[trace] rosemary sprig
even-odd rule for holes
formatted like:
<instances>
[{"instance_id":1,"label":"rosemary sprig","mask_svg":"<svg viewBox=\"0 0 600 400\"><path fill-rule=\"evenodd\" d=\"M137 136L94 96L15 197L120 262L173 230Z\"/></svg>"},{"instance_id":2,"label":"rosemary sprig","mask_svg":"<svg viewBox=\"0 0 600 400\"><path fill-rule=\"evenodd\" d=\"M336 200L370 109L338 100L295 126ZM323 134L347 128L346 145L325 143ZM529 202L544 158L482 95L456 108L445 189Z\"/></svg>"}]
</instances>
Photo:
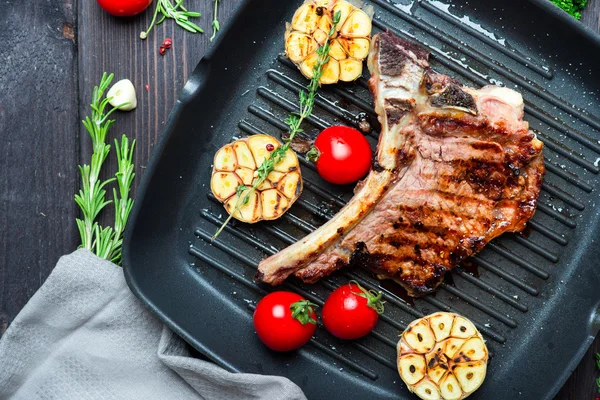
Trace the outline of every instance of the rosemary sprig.
<instances>
[{"instance_id":1,"label":"rosemary sprig","mask_svg":"<svg viewBox=\"0 0 600 400\"><path fill-rule=\"evenodd\" d=\"M99 85L94 87L92 97L92 115L86 117L83 123L90 135L92 142L93 153L91 159L90 165L79 166L82 179L82 188L74 197L82 212L84 219L76 219L80 234L82 247L91 250L94 243L94 236L97 224L95 220L100 212L111 201L106 201L105 196L106 190L103 188L115 178L102 182L99 179L100 170L110 151L110 145L106 144L106 133L114 121L107 118L117 107L104 114L104 110L110 99L101 100L103 95L113 78L114 74L108 75L104 73Z\"/></svg>"},{"instance_id":2,"label":"rosemary sprig","mask_svg":"<svg viewBox=\"0 0 600 400\"><path fill-rule=\"evenodd\" d=\"M220 28L220 24L218 20L218 13L217 15L218 10L219 0L215 0L214 3L214 12L212 24L213 29L213 33L211 37L210 36L210 41L212 42Z\"/></svg>"},{"instance_id":3,"label":"rosemary sprig","mask_svg":"<svg viewBox=\"0 0 600 400\"><path fill-rule=\"evenodd\" d=\"M184 0L176 0L176 4L173 4L172 0L156 0L156 6L152 20L150 25L146 31L140 33L140 39L146 39L148 34L155 24L159 25L167 18L175 20L176 24L193 33L204 33L203 29L188 19L192 17L199 17L202 15L198 12L188 11L182 4ZM157 23L156 20L159 11L162 15L161 19Z\"/></svg>"},{"instance_id":4,"label":"rosemary sprig","mask_svg":"<svg viewBox=\"0 0 600 400\"><path fill-rule=\"evenodd\" d=\"M115 139L115 146L117 158L118 170L116 177L117 185L119 190L113 189L113 193L115 212L114 228L110 227L102 227L96 224L95 231L95 253L100 257L111 261L120 265L124 229L134 202L129 196L130 189L135 175L132 159L135 146L135 139L129 146L129 140L124 134L121 139L121 144Z\"/></svg>"},{"instance_id":5,"label":"rosemary sprig","mask_svg":"<svg viewBox=\"0 0 600 400\"><path fill-rule=\"evenodd\" d=\"M134 200L128 196L135 176L134 167L132 160L136 141L134 140L129 145L129 140L124 134L121 139L121 144L115 139L115 145L118 167L118 171L115 176L116 178L118 189L113 188L113 194L115 211L114 232L110 245L108 249L106 258L117 264L120 264L124 229L130 213L133 207Z\"/></svg>"},{"instance_id":6,"label":"rosemary sprig","mask_svg":"<svg viewBox=\"0 0 600 400\"><path fill-rule=\"evenodd\" d=\"M115 177L104 181L100 180L99 176L103 165L110 151L110 145L106 143L106 137L108 130L115 120L108 120L110 114L127 103L120 104L105 114L105 109L111 98L102 99L104 92L110 84L114 76L104 73L99 85L94 88L92 98L92 115L86 117L83 123L90 135L92 142L93 152L90 163L79 167L82 179L82 188L75 196L75 201L82 211L83 219L76 219L81 239L81 247L95 252L99 257L110 260L118 264L121 260L122 235L130 212L133 206L133 199L129 198L129 193L135 174L132 160L135 140L131 144L124 134L120 143L115 139L115 146L117 155L118 171ZM105 227L100 226L96 220L100 212L107 205L114 202L115 208L115 219L114 228L109 226ZM118 191L113 189L114 201L106 200L106 185L117 180Z\"/></svg>"},{"instance_id":7,"label":"rosemary sprig","mask_svg":"<svg viewBox=\"0 0 600 400\"><path fill-rule=\"evenodd\" d=\"M311 115L315 99L319 86L319 80L323 74L323 67L330 60L329 51L330 47L329 42L331 38L335 33L337 25L340 22L341 12L337 11L333 17L332 25L324 44L317 49L317 60L313 70L313 75L307 87L307 92L302 90L299 92L299 112L290 114L284 121L289 126L289 136L282 146L272 151L269 157L265 159L257 169L257 176L254 180L251 188L242 185L238 186L237 191L238 199L234 208L228 217L216 232L212 239L214 241L233 217L244 205L248 203L251 197L267 178L270 172L274 171L274 166L283 159L293 140L296 134L303 131L301 125L305 118ZM244 197L240 196L243 192L247 192Z\"/></svg>"}]
</instances>

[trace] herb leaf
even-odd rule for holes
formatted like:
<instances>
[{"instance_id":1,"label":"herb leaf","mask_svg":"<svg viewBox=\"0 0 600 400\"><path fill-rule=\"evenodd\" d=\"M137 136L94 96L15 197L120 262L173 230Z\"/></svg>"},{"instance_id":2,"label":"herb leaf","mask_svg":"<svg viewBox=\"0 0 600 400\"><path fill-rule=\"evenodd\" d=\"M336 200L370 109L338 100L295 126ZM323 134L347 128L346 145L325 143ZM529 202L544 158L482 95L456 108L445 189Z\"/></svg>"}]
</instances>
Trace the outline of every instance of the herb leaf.
<instances>
[{"instance_id":1,"label":"herb leaf","mask_svg":"<svg viewBox=\"0 0 600 400\"><path fill-rule=\"evenodd\" d=\"M589 0L551 0L552 4L553 3L565 11L578 20L581 19L581 12L586 5Z\"/></svg>"},{"instance_id":2,"label":"herb leaf","mask_svg":"<svg viewBox=\"0 0 600 400\"><path fill-rule=\"evenodd\" d=\"M212 42L220 28L220 24L218 20L218 13L217 15L218 10L219 0L215 0L214 3L214 12L212 24L213 30L212 36L210 37L210 41Z\"/></svg>"},{"instance_id":3,"label":"herb leaf","mask_svg":"<svg viewBox=\"0 0 600 400\"><path fill-rule=\"evenodd\" d=\"M192 12L187 10L183 5L183 0L177 0L175 5L171 0L156 0L156 5L152 20L150 25L146 31L140 33L140 39L146 39L149 32L151 31L155 24L157 25L163 22L167 18L175 20L176 24L193 33L202 33L205 31L188 19L191 17L196 18L202 15L198 12ZM162 18L156 23L156 19L159 12L162 14Z\"/></svg>"}]
</instances>

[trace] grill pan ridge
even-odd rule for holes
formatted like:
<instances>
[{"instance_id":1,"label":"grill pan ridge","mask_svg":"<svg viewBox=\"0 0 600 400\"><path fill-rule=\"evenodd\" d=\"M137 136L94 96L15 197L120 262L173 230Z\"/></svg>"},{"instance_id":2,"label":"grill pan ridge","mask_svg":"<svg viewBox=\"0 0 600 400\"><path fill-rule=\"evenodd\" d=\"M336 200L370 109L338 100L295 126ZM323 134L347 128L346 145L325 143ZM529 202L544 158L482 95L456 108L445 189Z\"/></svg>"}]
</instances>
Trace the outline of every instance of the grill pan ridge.
<instances>
[{"instance_id":1,"label":"grill pan ridge","mask_svg":"<svg viewBox=\"0 0 600 400\"><path fill-rule=\"evenodd\" d=\"M210 192L210 173L214 151L233 138L264 132L279 137L285 130L284 116L297 109L298 92L307 83L293 65L282 56L284 18L290 18L300 1L249 0L241 2L234 16L192 74L166 124L162 138L143 178L124 242L124 272L130 288L154 314L204 355L230 371L284 375L302 387L308 398L413 399L397 375L395 346L400 332L414 319L438 310L459 312L472 320L485 336L491 355L487 380L472 399L550 399L557 393L599 330L600 280L597 263L600 253L593 241L600 231L596 189L600 181L600 93L599 70L600 38L544 0L369 1L375 8L374 33L387 29L400 36L420 41L431 50L431 66L473 87L494 83L514 88L524 95L526 119L545 145L546 174L536 213L523 235L506 234L493 241L441 285L437 293L408 303L393 287L378 282L368 272L357 269L342 270L312 286L290 279L280 289L294 291L321 306L330 291L354 278L370 289L383 290L387 308L373 334L352 342L339 341L320 328L307 346L287 354L272 353L258 341L250 321L257 301L274 288L252 282L258 261L303 237L333 216L352 195L352 187L335 187L319 179L314 167L301 156L305 192L280 220L249 225L232 222L214 244L210 238L226 214ZM379 129L365 75L354 83L323 87L315 102L314 114L306 120L305 130L320 130L334 124L356 125L358 114L366 115L373 129L367 138L375 147Z\"/></svg>"}]
</instances>

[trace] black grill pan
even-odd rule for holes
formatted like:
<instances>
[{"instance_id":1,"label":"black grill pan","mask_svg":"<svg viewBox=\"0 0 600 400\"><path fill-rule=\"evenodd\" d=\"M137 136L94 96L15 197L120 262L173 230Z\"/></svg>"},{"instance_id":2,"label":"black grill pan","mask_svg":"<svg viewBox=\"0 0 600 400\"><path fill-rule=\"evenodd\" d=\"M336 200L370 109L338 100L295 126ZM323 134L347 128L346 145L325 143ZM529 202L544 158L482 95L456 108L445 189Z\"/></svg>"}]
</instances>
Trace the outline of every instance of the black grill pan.
<instances>
[{"instance_id":1,"label":"black grill pan","mask_svg":"<svg viewBox=\"0 0 600 400\"><path fill-rule=\"evenodd\" d=\"M251 320L253 307L271 288L252 283L257 261L300 238L332 216L351 196L351 187L335 187L322 182L311 165L302 161L305 189L303 195L280 221L250 225L232 223L212 246L209 239L224 217L224 209L211 198L209 184L213 153L232 138L263 132L277 137L285 130L284 117L296 109L298 89L307 83L281 54L285 19L289 20L300 1L248 0L239 4L238 10L185 85L143 179L125 241L124 268L130 288L154 314L205 355L230 371L284 375L298 383L310 399L413 399L397 375L395 364L397 335L414 319L437 310L454 310L473 320L485 336L492 356L486 381L472 399L548 399L554 396L580 360L599 329L600 277L598 241L600 230L598 189L600 166L600 38L545 0L516 1L480 0L393 2L374 0L374 32L388 29L403 37L411 37L432 49L431 66L475 88L492 82L519 90L525 99L526 118L544 143L547 172L536 214L523 235L507 234L497 239L449 277L436 294L408 303L391 286L382 286L365 271L349 268L310 286L291 279L280 289L296 291L319 305L336 286L356 278L367 287L384 290L387 311L372 334L360 340L343 343L321 329L303 349L286 354L271 353L256 337ZM374 128L370 141L375 144L379 128L366 85L367 74L355 83L323 88L305 129L322 129L332 124L355 125L358 113L366 113Z\"/></svg>"}]
</instances>

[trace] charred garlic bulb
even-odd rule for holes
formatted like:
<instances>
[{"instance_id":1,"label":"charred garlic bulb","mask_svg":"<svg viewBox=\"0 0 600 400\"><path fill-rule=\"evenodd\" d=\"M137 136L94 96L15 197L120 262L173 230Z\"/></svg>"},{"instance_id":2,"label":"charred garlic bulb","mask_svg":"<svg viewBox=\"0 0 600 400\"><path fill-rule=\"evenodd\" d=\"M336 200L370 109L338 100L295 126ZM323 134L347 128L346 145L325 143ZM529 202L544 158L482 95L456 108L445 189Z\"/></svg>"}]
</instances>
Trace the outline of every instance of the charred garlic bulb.
<instances>
[{"instance_id":1,"label":"charred garlic bulb","mask_svg":"<svg viewBox=\"0 0 600 400\"><path fill-rule=\"evenodd\" d=\"M288 24L285 35L285 45L286 53L290 60L298 66L303 75L310 79L318 57L317 49L324 45L332 25L333 16L340 11L340 20L336 27L336 31L329 42L329 61L323 66L323 74L319 80L319 84L333 84L341 81L350 82L361 76L363 61L369 53L372 25L371 18L373 14L373 8L369 6L361 9L359 5L354 5L350 2L342 0L307 0L294 14L291 24Z\"/></svg>"},{"instance_id":2,"label":"charred garlic bulb","mask_svg":"<svg viewBox=\"0 0 600 400\"><path fill-rule=\"evenodd\" d=\"M438 312L412 322L403 333L397 347L398 357L397 361L399 374L410 390L424 400L460 400L467 397L480 387L485 378L488 358L488 350L481 335L474 325L467 319L456 314L444 312Z\"/></svg>"},{"instance_id":3,"label":"charred garlic bulb","mask_svg":"<svg viewBox=\"0 0 600 400\"><path fill-rule=\"evenodd\" d=\"M271 152L280 147L280 143L274 138L268 135L260 134L238 140L224 146L215 153L213 171L211 179L211 189L215 197L224 204L225 209L231 214L236 206L239 196L245 196L247 188L251 188L258 175L258 168ZM274 165L274 170L269 173L267 178L233 216L242 222L253 223L263 220L272 220L278 218L286 212L301 194L303 188L298 159L293 150L289 149L279 163Z\"/></svg>"}]
</instances>

